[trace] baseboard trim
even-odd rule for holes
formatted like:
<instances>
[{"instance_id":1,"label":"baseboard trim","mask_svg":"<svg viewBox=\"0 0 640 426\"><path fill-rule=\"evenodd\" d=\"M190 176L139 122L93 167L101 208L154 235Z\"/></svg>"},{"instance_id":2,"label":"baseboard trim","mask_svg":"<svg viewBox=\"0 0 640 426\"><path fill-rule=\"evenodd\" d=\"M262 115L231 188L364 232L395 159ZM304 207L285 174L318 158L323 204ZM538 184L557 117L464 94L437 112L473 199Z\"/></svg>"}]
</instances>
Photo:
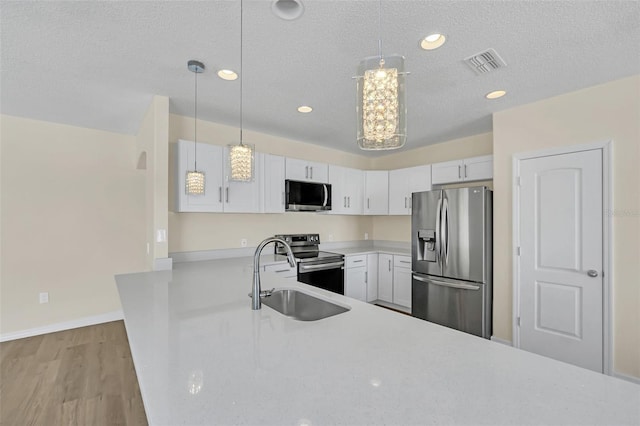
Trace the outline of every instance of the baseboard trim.
<instances>
[{"instance_id":1,"label":"baseboard trim","mask_svg":"<svg viewBox=\"0 0 640 426\"><path fill-rule=\"evenodd\" d=\"M99 324L123 319L123 312L120 310L98 315L78 319L70 321L57 323L39 327L8 333L0 334L0 342L15 340L50 333Z\"/></svg>"},{"instance_id":2,"label":"baseboard trim","mask_svg":"<svg viewBox=\"0 0 640 426\"><path fill-rule=\"evenodd\" d=\"M640 385L640 378L622 373L614 371L613 370L612 376L620 379L634 383Z\"/></svg>"},{"instance_id":3,"label":"baseboard trim","mask_svg":"<svg viewBox=\"0 0 640 426\"><path fill-rule=\"evenodd\" d=\"M495 337L496 336L491 336L491 341L509 346L513 346L511 342L507 340Z\"/></svg>"}]
</instances>

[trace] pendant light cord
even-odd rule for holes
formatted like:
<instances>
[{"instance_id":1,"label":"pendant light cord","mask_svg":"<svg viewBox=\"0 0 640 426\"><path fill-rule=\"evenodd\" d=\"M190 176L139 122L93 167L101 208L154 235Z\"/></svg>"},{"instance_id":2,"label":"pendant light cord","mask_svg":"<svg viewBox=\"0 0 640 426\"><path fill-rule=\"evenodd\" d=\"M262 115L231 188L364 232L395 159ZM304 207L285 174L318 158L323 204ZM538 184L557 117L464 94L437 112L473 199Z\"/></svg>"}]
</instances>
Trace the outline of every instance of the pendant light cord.
<instances>
[{"instance_id":1,"label":"pendant light cord","mask_svg":"<svg viewBox=\"0 0 640 426\"><path fill-rule=\"evenodd\" d=\"M241 10L240 11L240 58L240 145L243 146L243 0L241 0L240 3Z\"/></svg>"},{"instance_id":2,"label":"pendant light cord","mask_svg":"<svg viewBox=\"0 0 640 426\"><path fill-rule=\"evenodd\" d=\"M195 74L194 93L195 93L194 100L194 171L198 172L197 171L197 103L197 98L198 94L197 87L197 80L198 71L197 67L194 73Z\"/></svg>"},{"instance_id":3,"label":"pendant light cord","mask_svg":"<svg viewBox=\"0 0 640 426\"><path fill-rule=\"evenodd\" d=\"M379 41L378 39L379 57L381 61L382 59L382 42L381 38L382 30L382 19L381 14L382 0L379 0Z\"/></svg>"}]
</instances>

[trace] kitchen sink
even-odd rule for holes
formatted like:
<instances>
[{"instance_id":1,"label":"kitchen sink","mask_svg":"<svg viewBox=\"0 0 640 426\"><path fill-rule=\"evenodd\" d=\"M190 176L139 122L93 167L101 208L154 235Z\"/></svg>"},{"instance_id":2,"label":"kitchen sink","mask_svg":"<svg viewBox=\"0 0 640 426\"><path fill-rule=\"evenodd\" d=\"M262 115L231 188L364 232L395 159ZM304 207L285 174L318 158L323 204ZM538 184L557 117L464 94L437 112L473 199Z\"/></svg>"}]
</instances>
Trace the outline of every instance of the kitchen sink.
<instances>
[{"instance_id":1,"label":"kitchen sink","mask_svg":"<svg viewBox=\"0 0 640 426\"><path fill-rule=\"evenodd\" d=\"M350 308L341 306L294 289L283 289L273 291L270 296L262 297L261 302L284 315L296 320L303 321L314 321L347 312Z\"/></svg>"}]
</instances>

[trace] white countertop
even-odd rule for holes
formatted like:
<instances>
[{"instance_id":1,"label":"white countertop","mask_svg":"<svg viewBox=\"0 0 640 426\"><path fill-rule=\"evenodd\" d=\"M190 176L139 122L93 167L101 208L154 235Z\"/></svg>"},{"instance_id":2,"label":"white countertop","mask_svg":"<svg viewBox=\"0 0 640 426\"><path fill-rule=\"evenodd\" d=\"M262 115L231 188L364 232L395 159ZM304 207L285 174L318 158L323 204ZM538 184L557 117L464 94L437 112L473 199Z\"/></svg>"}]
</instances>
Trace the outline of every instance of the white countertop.
<instances>
[{"instance_id":1,"label":"white countertop","mask_svg":"<svg viewBox=\"0 0 640 426\"><path fill-rule=\"evenodd\" d=\"M288 283L282 287L296 287L352 307L349 312L314 322L293 321L263 304L262 310L252 311L248 295L251 285L252 261L251 257L176 264L174 270L116 276L124 312L125 322L149 425L204 425L227 424L267 425L468 424L640 424L640 386L532 354L299 283ZM263 288L278 286L272 273L263 275Z\"/></svg>"},{"instance_id":2,"label":"white countertop","mask_svg":"<svg viewBox=\"0 0 640 426\"><path fill-rule=\"evenodd\" d=\"M328 251L345 255L369 254L372 253L385 253L389 254L398 255L411 256L411 252L410 249L404 248L391 247L372 245L367 245L363 246L356 246L344 248L327 249L326 251Z\"/></svg>"}]
</instances>

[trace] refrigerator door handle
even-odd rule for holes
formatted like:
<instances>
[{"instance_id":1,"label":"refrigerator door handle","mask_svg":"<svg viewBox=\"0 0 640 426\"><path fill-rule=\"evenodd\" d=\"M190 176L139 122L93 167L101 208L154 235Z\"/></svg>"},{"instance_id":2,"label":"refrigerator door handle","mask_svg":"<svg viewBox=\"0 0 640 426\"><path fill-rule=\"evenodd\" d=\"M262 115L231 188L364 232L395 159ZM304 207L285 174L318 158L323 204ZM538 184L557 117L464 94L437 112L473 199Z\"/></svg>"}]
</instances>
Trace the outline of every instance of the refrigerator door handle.
<instances>
[{"instance_id":1,"label":"refrigerator door handle","mask_svg":"<svg viewBox=\"0 0 640 426\"><path fill-rule=\"evenodd\" d=\"M436 262L440 264L442 246L441 241L441 214L442 196L438 201L436 209L436 228L435 248Z\"/></svg>"},{"instance_id":2,"label":"refrigerator door handle","mask_svg":"<svg viewBox=\"0 0 640 426\"><path fill-rule=\"evenodd\" d=\"M470 284L458 283L453 283L447 282L426 278L413 274L412 275L413 279L423 282L436 285L454 288L469 290L479 290L480 286Z\"/></svg>"},{"instance_id":3,"label":"refrigerator door handle","mask_svg":"<svg viewBox=\"0 0 640 426\"><path fill-rule=\"evenodd\" d=\"M448 212L448 203L447 199L443 197L442 201L442 205L441 212L442 217L440 221L441 246L441 251L442 265L444 269L448 261L449 244L448 243L449 235Z\"/></svg>"}]
</instances>

